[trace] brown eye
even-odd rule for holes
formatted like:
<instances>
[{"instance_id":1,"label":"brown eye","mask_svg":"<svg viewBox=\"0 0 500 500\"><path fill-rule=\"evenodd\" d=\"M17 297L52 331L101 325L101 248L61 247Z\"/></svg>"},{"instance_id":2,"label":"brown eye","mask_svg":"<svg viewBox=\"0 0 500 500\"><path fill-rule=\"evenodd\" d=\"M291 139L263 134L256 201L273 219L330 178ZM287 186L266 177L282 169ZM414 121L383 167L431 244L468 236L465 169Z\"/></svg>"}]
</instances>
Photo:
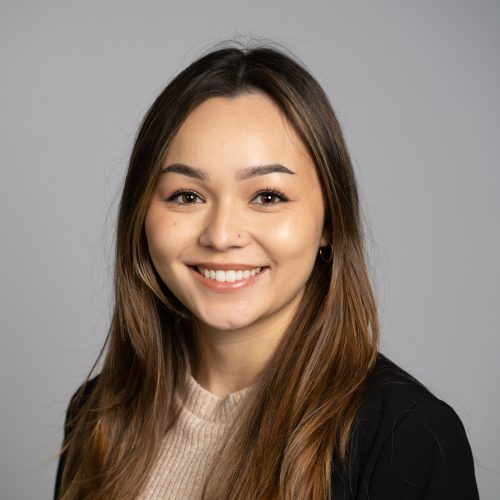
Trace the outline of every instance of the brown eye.
<instances>
[{"instance_id":1,"label":"brown eye","mask_svg":"<svg viewBox=\"0 0 500 500\"><path fill-rule=\"evenodd\" d=\"M167 198L167 202L173 202L180 205L195 204L195 200L200 197L198 194L192 191L185 190L177 191ZM179 197L181 201L178 201Z\"/></svg>"},{"instance_id":2,"label":"brown eye","mask_svg":"<svg viewBox=\"0 0 500 500\"><path fill-rule=\"evenodd\" d=\"M288 198L280 191L274 188L270 188L260 192L256 195L254 199L261 198L262 202L256 204L267 205L273 205L288 201ZM279 201L271 201L277 199Z\"/></svg>"}]
</instances>

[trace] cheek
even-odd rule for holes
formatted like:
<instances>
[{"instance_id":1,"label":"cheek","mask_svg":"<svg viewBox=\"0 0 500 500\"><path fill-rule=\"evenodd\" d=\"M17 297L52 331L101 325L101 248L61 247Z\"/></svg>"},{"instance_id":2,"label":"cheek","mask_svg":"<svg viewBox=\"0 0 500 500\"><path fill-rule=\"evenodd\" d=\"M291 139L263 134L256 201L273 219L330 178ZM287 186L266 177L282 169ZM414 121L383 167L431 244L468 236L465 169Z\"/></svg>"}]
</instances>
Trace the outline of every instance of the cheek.
<instances>
[{"instance_id":1,"label":"cheek","mask_svg":"<svg viewBox=\"0 0 500 500\"><path fill-rule=\"evenodd\" d=\"M319 242L321 230L320 224L314 214L306 210L299 210L289 214L289 217L283 219L272 228L269 227L267 231L268 239L267 244L273 253L273 257L279 262L285 263L285 261L295 264L308 261L315 258L316 246L316 242Z\"/></svg>"},{"instance_id":2,"label":"cheek","mask_svg":"<svg viewBox=\"0 0 500 500\"><path fill-rule=\"evenodd\" d=\"M174 255L176 251L175 242L178 241L176 238L172 237L176 230L177 222L166 217L159 210L150 209L145 219L145 233L149 251L155 267L162 267L167 263L168 259Z\"/></svg>"},{"instance_id":3,"label":"cheek","mask_svg":"<svg viewBox=\"0 0 500 500\"><path fill-rule=\"evenodd\" d=\"M169 216L167 212L160 207L152 206L146 216L144 225L146 237L150 251L158 254L169 253L174 253L179 243L184 242L189 235L189 225L181 224L176 217Z\"/></svg>"}]
</instances>

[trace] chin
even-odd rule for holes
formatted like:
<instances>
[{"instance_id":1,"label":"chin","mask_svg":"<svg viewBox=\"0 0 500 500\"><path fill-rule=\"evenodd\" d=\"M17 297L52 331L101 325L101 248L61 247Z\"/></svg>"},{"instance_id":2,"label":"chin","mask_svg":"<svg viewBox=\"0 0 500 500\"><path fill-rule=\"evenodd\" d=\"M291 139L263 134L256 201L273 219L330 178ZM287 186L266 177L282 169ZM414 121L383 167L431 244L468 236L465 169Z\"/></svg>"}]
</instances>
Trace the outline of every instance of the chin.
<instances>
[{"instance_id":1,"label":"chin","mask_svg":"<svg viewBox=\"0 0 500 500\"><path fill-rule=\"evenodd\" d=\"M210 328L211 328L223 331L229 331L241 329L246 327L255 322L255 320L235 320L233 312L233 317L221 317L217 318L211 317L205 317L196 315L200 322Z\"/></svg>"}]
</instances>

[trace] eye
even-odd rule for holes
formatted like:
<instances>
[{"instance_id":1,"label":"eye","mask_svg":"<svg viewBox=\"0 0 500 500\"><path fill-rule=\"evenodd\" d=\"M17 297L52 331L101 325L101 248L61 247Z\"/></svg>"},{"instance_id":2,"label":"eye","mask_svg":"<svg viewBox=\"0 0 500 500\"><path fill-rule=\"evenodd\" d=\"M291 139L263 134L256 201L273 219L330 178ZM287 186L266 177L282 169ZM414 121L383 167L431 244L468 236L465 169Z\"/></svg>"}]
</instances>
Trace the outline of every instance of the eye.
<instances>
[{"instance_id":1,"label":"eye","mask_svg":"<svg viewBox=\"0 0 500 500\"><path fill-rule=\"evenodd\" d=\"M194 204L193 200L197 198L201 198L199 194L193 191L184 189L178 190L168 197L166 201L175 203L181 205ZM176 200L181 196L181 202Z\"/></svg>"},{"instance_id":2,"label":"eye","mask_svg":"<svg viewBox=\"0 0 500 500\"><path fill-rule=\"evenodd\" d=\"M275 188L266 188L265 190L261 191L256 195L254 199L261 197L264 202L262 203L256 203L263 205L275 205L284 202L288 201L288 198L279 190ZM278 198L280 200L276 202L269 201L270 200Z\"/></svg>"},{"instance_id":3,"label":"eye","mask_svg":"<svg viewBox=\"0 0 500 500\"><path fill-rule=\"evenodd\" d=\"M253 203L259 205L275 205L289 200L279 189L269 187L257 193L253 199L261 198L261 203ZM166 201L174 203L178 205L187 205L200 203L195 201L197 198L201 200L201 196L194 191L185 188L181 188L168 197ZM277 199L277 201L271 201ZM202 199L201 203L204 203Z\"/></svg>"}]
</instances>

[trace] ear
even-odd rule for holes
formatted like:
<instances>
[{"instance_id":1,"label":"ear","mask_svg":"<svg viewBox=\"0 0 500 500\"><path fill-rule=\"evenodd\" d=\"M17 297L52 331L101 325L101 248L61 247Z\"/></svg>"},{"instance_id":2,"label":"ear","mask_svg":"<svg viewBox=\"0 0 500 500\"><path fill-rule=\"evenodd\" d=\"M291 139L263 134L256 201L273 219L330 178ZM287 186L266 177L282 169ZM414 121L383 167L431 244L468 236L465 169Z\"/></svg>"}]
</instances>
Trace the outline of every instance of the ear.
<instances>
[{"instance_id":1,"label":"ear","mask_svg":"<svg viewBox=\"0 0 500 500\"><path fill-rule=\"evenodd\" d=\"M325 236L323 236L320 241L320 247L328 246L329 242Z\"/></svg>"}]
</instances>

